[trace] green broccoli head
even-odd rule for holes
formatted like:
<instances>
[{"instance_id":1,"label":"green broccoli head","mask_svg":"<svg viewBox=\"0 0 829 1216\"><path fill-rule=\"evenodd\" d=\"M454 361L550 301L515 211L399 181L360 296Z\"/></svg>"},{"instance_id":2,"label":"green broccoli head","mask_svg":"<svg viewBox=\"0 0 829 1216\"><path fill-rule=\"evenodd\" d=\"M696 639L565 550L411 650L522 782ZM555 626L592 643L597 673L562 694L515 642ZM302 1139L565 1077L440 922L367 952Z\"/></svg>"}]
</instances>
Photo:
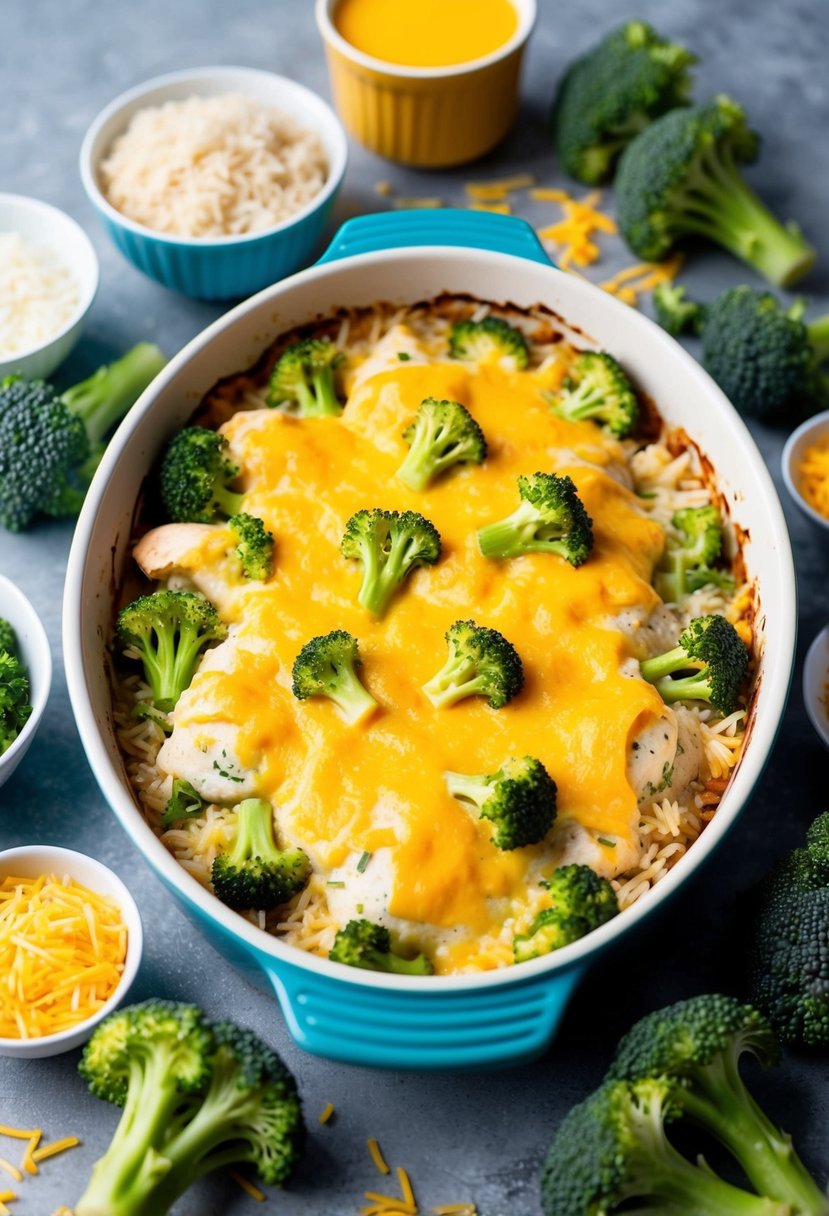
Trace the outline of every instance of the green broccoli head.
<instances>
[{"instance_id":1,"label":"green broccoli head","mask_svg":"<svg viewBox=\"0 0 829 1216\"><path fill-rule=\"evenodd\" d=\"M706 311L704 307L687 298L686 287L670 282L662 282L657 285L652 294L655 316L661 327L672 336L676 337L686 334L699 335L703 327Z\"/></svg>"},{"instance_id":2,"label":"green broccoli head","mask_svg":"<svg viewBox=\"0 0 829 1216\"><path fill-rule=\"evenodd\" d=\"M672 516L672 524L680 536L676 541L670 539L655 581L655 587L663 601L678 604L684 596L708 584L734 591L734 578L726 572L712 568L712 564L721 556L723 537L722 519L718 509L712 505L695 508L683 508Z\"/></svg>"},{"instance_id":3,"label":"green broccoli head","mask_svg":"<svg viewBox=\"0 0 829 1216\"><path fill-rule=\"evenodd\" d=\"M590 186L609 180L618 157L629 141L657 117L688 102L691 88L690 69L697 58L680 45L663 40L650 25L640 21L631 21L607 34L597 45L570 65L559 87L551 115L551 132L559 160L568 175Z\"/></svg>"},{"instance_id":4,"label":"green broccoli head","mask_svg":"<svg viewBox=\"0 0 829 1216\"><path fill-rule=\"evenodd\" d=\"M816 880L822 885L829 885L829 812L823 812L813 821L807 832L807 850L815 875Z\"/></svg>"},{"instance_id":5,"label":"green broccoli head","mask_svg":"<svg viewBox=\"0 0 829 1216\"><path fill-rule=\"evenodd\" d=\"M173 709L181 694L191 682L202 652L211 643L223 641L228 633L212 604L194 593L164 590L140 597L122 609L117 618L116 632L120 647L134 649L139 653L147 682L152 690L153 704L166 713Z\"/></svg>"},{"instance_id":6,"label":"green broccoli head","mask_svg":"<svg viewBox=\"0 0 829 1216\"><path fill-rule=\"evenodd\" d=\"M518 476L518 488L521 501L519 507L507 517L478 529L479 548L483 556L491 558L511 558L534 552L555 553L577 568L587 560L593 545L592 522L570 477L539 472L529 476Z\"/></svg>"},{"instance_id":7,"label":"green broccoli head","mask_svg":"<svg viewBox=\"0 0 829 1216\"><path fill-rule=\"evenodd\" d=\"M619 363L607 352L585 351L576 357L563 383L562 389L551 399L551 407L556 414L571 421L591 420L604 426L617 438L625 438L634 431L639 417L639 405L634 389Z\"/></svg>"},{"instance_id":8,"label":"green broccoli head","mask_svg":"<svg viewBox=\"0 0 829 1216\"><path fill-rule=\"evenodd\" d=\"M393 949L389 931L384 927L364 919L353 919L338 931L329 954L331 960L353 967L401 975L424 976L433 974L433 966L425 955L419 954L412 958L405 958Z\"/></svg>"},{"instance_id":9,"label":"green broccoli head","mask_svg":"<svg viewBox=\"0 0 829 1216\"><path fill-rule=\"evenodd\" d=\"M10 622L0 616L0 653L4 652L15 657L18 654L16 633Z\"/></svg>"},{"instance_id":10,"label":"green broccoli head","mask_svg":"<svg viewBox=\"0 0 829 1216\"><path fill-rule=\"evenodd\" d=\"M28 674L24 666L17 656L5 649L0 649L0 756L8 749L19 735L31 715L32 707L30 700L30 684Z\"/></svg>"},{"instance_id":11,"label":"green broccoli head","mask_svg":"<svg viewBox=\"0 0 829 1216\"><path fill-rule=\"evenodd\" d=\"M368 717L377 707L377 703L360 681L357 670L361 664L357 640L344 630L335 630L328 634L313 638L303 646L293 664L293 695L300 700L318 696L327 697L335 703L348 724L353 725Z\"/></svg>"},{"instance_id":12,"label":"green broccoli head","mask_svg":"<svg viewBox=\"0 0 829 1216\"><path fill-rule=\"evenodd\" d=\"M527 756L519 759L508 759L496 773L472 776L453 772L445 773L446 787L452 796L477 808L480 816L493 823L492 840L498 849L509 850L535 844L544 839L555 820L557 787L542 763L533 757Z\"/></svg>"},{"instance_id":13,"label":"green broccoli head","mask_svg":"<svg viewBox=\"0 0 829 1216\"><path fill-rule=\"evenodd\" d=\"M229 488L239 473L239 468L228 458L229 444L225 437L215 431L202 427L187 427L176 433L170 442L162 459L159 475L159 488L164 508L171 521L211 523L237 515L241 508L243 495Z\"/></svg>"},{"instance_id":14,"label":"green broccoli head","mask_svg":"<svg viewBox=\"0 0 829 1216\"><path fill-rule=\"evenodd\" d=\"M236 553L241 565L243 576L248 580L267 581L273 573L274 536L266 529L263 521L257 517L242 513L233 516L229 521L228 525L236 543Z\"/></svg>"},{"instance_id":15,"label":"green broccoli head","mask_svg":"<svg viewBox=\"0 0 829 1216\"><path fill-rule=\"evenodd\" d=\"M420 403L414 422L402 433L409 446L409 451L403 463L397 471L397 476L414 491L422 491L435 479L448 469L459 464L481 464L487 456L487 443L481 428L464 406L460 402L427 398Z\"/></svg>"},{"instance_id":16,"label":"green broccoli head","mask_svg":"<svg viewBox=\"0 0 829 1216\"><path fill-rule=\"evenodd\" d=\"M287 902L307 884L311 871L309 859L301 848L281 850L274 840L273 808L269 802L256 798L242 800L236 810L236 834L230 849L216 856L212 866L211 879L216 895L228 906L234 909L268 909Z\"/></svg>"},{"instance_id":17,"label":"green broccoli head","mask_svg":"<svg viewBox=\"0 0 829 1216\"><path fill-rule=\"evenodd\" d=\"M519 964L540 957L578 940L614 917L619 910L617 897L610 883L584 864L570 864L557 868L545 885L549 888L552 905L537 916L526 934L514 936L514 960Z\"/></svg>"},{"instance_id":18,"label":"green broccoli head","mask_svg":"<svg viewBox=\"0 0 829 1216\"><path fill-rule=\"evenodd\" d=\"M337 393L336 374L345 357L329 339L307 339L289 346L278 360L271 375L268 387L268 405L272 407L295 407L302 417L338 416L342 409Z\"/></svg>"},{"instance_id":19,"label":"green broccoli head","mask_svg":"<svg viewBox=\"0 0 829 1216\"><path fill-rule=\"evenodd\" d=\"M479 321L466 320L453 324L449 341L449 352L452 358L468 362L484 363L497 362L509 370L517 371L525 369L529 362L529 346L523 333L500 317L488 316Z\"/></svg>"},{"instance_id":20,"label":"green broccoli head","mask_svg":"<svg viewBox=\"0 0 829 1216\"><path fill-rule=\"evenodd\" d=\"M449 651L447 659L443 666L423 687L426 696L436 708L447 707L469 696L478 695L484 696L492 709L501 709L520 692L524 681L523 666L516 650L500 632L469 620L454 622L445 635Z\"/></svg>"},{"instance_id":21,"label":"green broccoli head","mask_svg":"<svg viewBox=\"0 0 829 1216\"><path fill-rule=\"evenodd\" d=\"M419 566L436 564L441 554L441 538L433 523L418 513L411 511L398 512L374 508L357 511L347 522L341 545L342 556L362 563L362 582L358 597L359 603L376 617L383 617L392 599L412 572Z\"/></svg>"},{"instance_id":22,"label":"green broccoli head","mask_svg":"<svg viewBox=\"0 0 829 1216\"><path fill-rule=\"evenodd\" d=\"M705 105L675 109L659 118L632 141L622 155L616 180L617 215L621 234L635 254L649 261L661 261L684 237L703 237L727 249L774 283L783 286L791 284L812 266L816 254L793 225L783 225L770 213L744 181L738 166L755 161L760 143L756 134L749 129L743 109L728 97L722 96Z\"/></svg>"},{"instance_id":23,"label":"green broccoli head","mask_svg":"<svg viewBox=\"0 0 829 1216\"><path fill-rule=\"evenodd\" d=\"M693 619L680 637L678 646L662 655L640 662L640 670L644 679L653 683L666 703L684 700L708 701L725 716L733 712L737 705L740 689L748 670L748 654L740 636L731 624L721 615L705 615Z\"/></svg>"},{"instance_id":24,"label":"green broccoli head","mask_svg":"<svg viewBox=\"0 0 829 1216\"><path fill-rule=\"evenodd\" d=\"M819 366L829 355L829 316L807 324L802 319L802 305L797 304L786 310L771 293L739 285L722 292L707 309L702 334L702 356L704 365L742 415L765 420L790 420L792 414L804 416L824 407L829 399L829 388Z\"/></svg>"}]
</instances>

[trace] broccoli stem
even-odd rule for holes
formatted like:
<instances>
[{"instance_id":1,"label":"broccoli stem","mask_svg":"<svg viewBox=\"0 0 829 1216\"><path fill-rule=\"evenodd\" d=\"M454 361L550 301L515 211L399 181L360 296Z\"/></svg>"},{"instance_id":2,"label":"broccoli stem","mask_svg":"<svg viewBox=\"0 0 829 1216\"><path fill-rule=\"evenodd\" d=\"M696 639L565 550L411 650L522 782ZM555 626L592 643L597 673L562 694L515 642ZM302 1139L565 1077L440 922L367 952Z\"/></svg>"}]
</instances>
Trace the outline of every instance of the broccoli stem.
<instances>
[{"instance_id":1,"label":"broccoli stem","mask_svg":"<svg viewBox=\"0 0 829 1216\"><path fill-rule=\"evenodd\" d=\"M686 194L676 203L687 229L723 246L776 285L784 287L794 282L809 270L815 259L815 252L795 226L785 226L776 219L746 182L729 151L712 149L704 159Z\"/></svg>"},{"instance_id":2,"label":"broccoli stem","mask_svg":"<svg viewBox=\"0 0 829 1216\"><path fill-rule=\"evenodd\" d=\"M78 416L85 423L91 446L99 444L104 435L117 423L166 364L166 358L154 344L144 342L136 345L116 362L98 369L93 375L64 392L60 397L68 409Z\"/></svg>"},{"instance_id":3,"label":"broccoli stem","mask_svg":"<svg viewBox=\"0 0 829 1216\"><path fill-rule=\"evenodd\" d=\"M232 848L231 860L240 863L248 857L259 858L271 858L277 850L273 834L273 813L271 803L261 799L246 799L239 806L237 816L237 836Z\"/></svg>"},{"instance_id":4,"label":"broccoli stem","mask_svg":"<svg viewBox=\"0 0 829 1216\"><path fill-rule=\"evenodd\" d=\"M533 505L523 500L516 510L505 518L480 528L478 534L480 552L485 557L517 556L527 551L528 547L542 544L545 551L551 551L567 559L567 548L564 543L553 538L547 539L544 536L545 527Z\"/></svg>"},{"instance_id":5,"label":"broccoli stem","mask_svg":"<svg viewBox=\"0 0 829 1216\"><path fill-rule=\"evenodd\" d=\"M573 420L581 420L589 418L596 410L601 408L604 402L604 392L600 385L591 384L586 378L579 387L569 392L562 406L562 411L567 418Z\"/></svg>"},{"instance_id":6,"label":"broccoli stem","mask_svg":"<svg viewBox=\"0 0 829 1216\"><path fill-rule=\"evenodd\" d=\"M662 677L671 676L674 672L691 668L700 668L704 665L694 660L690 659L684 647L678 646L663 654L640 662L640 670L643 678L653 683Z\"/></svg>"},{"instance_id":7,"label":"broccoli stem","mask_svg":"<svg viewBox=\"0 0 829 1216\"><path fill-rule=\"evenodd\" d=\"M155 651L149 642L140 648L153 694L153 701L156 707L164 712L169 712L174 708L182 689L188 687L192 680L202 647L202 636L195 627L182 625L177 628L174 623L160 622L154 632L157 644Z\"/></svg>"},{"instance_id":8,"label":"broccoli stem","mask_svg":"<svg viewBox=\"0 0 829 1216\"><path fill-rule=\"evenodd\" d=\"M312 377L314 389L310 404L305 407L304 412L307 416L339 416L343 410L336 395L334 378L330 365L319 368L315 368Z\"/></svg>"},{"instance_id":9,"label":"broccoli stem","mask_svg":"<svg viewBox=\"0 0 829 1216\"><path fill-rule=\"evenodd\" d=\"M829 360L829 314L807 323L806 328L809 340L818 363L822 363Z\"/></svg>"}]
</instances>

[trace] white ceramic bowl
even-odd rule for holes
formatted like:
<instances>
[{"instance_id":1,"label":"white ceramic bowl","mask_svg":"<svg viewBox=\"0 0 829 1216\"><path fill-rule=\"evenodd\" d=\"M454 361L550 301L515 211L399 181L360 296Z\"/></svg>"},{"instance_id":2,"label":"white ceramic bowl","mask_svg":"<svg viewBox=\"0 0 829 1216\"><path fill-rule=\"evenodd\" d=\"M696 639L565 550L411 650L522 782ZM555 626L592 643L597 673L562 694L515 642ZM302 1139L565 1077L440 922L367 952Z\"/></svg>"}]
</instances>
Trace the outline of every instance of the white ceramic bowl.
<instances>
[{"instance_id":1,"label":"white ceramic bowl","mask_svg":"<svg viewBox=\"0 0 829 1216\"><path fill-rule=\"evenodd\" d=\"M0 379L7 375L18 373L27 379L46 378L65 360L78 341L97 291L99 276L97 257L89 239L77 223L62 211L44 202L21 195L0 193L0 232L17 232L28 245L47 246L56 252L77 284L78 300L72 316L47 342L15 355L0 358Z\"/></svg>"},{"instance_id":2,"label":"white ceramic bowl","mask_svg":"<svg viewBox=\"0 0 829 1216\"><path fill-rule=\"evenodd\" d=\"M801 491L802 479L799 469L806 449L818 439L829 436L829 410L819 413L808 419L795 429L789 437L785 445L782 456L782 474L786 487L795 503L808 518L825 530L829 532L829 519L821 515L806 501Z\"/></svg>"},{"instance_id":3,"label":"white ceramic bowl","mask_svg":"<svg viewBox=\"0 0 829 1216\"><path fill-rule=\"evenodd\" d=\"M50 845L30 845L0 852L0 880L9 875L31 878L44 874L55 874L60 878L67 876L97 893L112 898L119 906L128 934L126 959L120 983L109 999L96 1014L68 1030L39 1038L25 1039L0 1037L0 1056L23 1058L41 1058L66 1052L85 1042L96 1025L121 1004L134 981L141 959L143 943L142 925L137 905L124 884L109 868L91 857L76 851Z\"/></svg>"},{"instance_id":4,"label":"white ceramic bowl","mask_svg":"<svg viewBox=\"0 0 829 1216\"><path fill-rule=\"evenodd\" d=\"M20 656L29 674L32 711L21 732L11 745L0 757L0 787L10 778L33 741L46 705L51 685L52 665L50 646L45 630L31 603L9 579L0 574L0 616L11 624L16 634Z\"/></svg>"},{"instance_id":5,"label":"white ceramic bowl","mask_svg":"<svg viewBox=\"0 0 829 1216\"><path fill-rule=\"evenodd\" d=\"M829 748L829 626L826 626L815 638L809 648L804 662L803 677L803 693L805 706L812 725L826 747Z\"/></svg>"},{"instance_id":6,"label":"white ceramic bowl","mask_svg":"<svg viewBox=\"0 0 829 1216\"><path fill-rule=\"evenodd\" d=\"M80 152L80 171L83 185L107 232L118 248L139 270L168 287L195 298L219 300L243 297L275 282L309 262L317 249L335 198L344 177L347 160L347 140L342 126L331 108L312 91L293 80L266 71L237 67L208 67L185 70L154 78L120 95L97 116L86 133ZM197 238L154 231L128 218L110 204L100 188L99 169L114 140L125 131L132 117L140 110L193 96L208 97L237 92L274 106L320 136L330 169L324 187L303 207L283 221L261 232L216 238Z\"/></svg>"},{"instance_id":7,"label":"white ceramic bowl","mask_svg":"<svg viewBox=\"0 0 829 1216\"><path fill-rule=\"evenodd\" d=\"M743 809L763 770L783 714L791 676L796 622L793 560L783 514L769 473L745 426L714 382L682 348L647 318L583 280L552 268L527 224L483 213L436 212L363 217L346 225L335 238L326 261L260 294L220 318L174 358L137 404L109 446L83 507L69 560L64 605L64 645L69 691L87 756L103 792L132 839L219 951L273 986L295 1038L310 1051L353 1062L412 1067L454 1067L532 1058L548 1044L572 989L588 961L657 910L709 858ZM579 942L531 963L486 973L411 980L344 967L288 946L233 913L180 867L142 818L127 781L114 734L104 643L112 628L115 589L129 558L134 508L148 471L172 433L187 422L197 401L219 378L252 365L278 333L332 312L340 305L369 306L379 300L404 304L431 298L446 290L528 307L540 302L618 357L671 425L681 426L712 462L730 518L745 531L745 566L758 588L756 653L760 672L744 753L712 823L665 879L634 906Z\"/></svg>"}]
</instances>

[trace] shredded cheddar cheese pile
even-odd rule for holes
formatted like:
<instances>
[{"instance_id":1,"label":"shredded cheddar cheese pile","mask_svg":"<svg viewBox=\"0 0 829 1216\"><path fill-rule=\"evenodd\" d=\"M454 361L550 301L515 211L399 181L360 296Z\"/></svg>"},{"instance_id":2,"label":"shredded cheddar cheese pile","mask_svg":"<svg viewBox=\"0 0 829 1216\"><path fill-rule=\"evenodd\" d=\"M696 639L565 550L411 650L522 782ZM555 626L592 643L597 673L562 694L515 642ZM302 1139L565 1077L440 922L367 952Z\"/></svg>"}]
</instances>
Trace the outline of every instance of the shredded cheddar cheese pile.
<instances>
[{"instance_id":1,"label":"shredded cheddar cheese pile","mask_svg":"<svg viewBox=\"0 0 829 1216\"><path fill-rule=\"evenodd\" d=\"M407 1173L402 1167L397 1167L395 1172L401 1194L397 1196L367 1190L363 1196L370 1202L361 1209L361 1216L421 1216L421 1210L417 1202L411 1182ZM477 1209L474 1203L462 1202L432 1207L431 1212L436 1216L477 1216ZM383 1155L377 1140L371 1137L366 1143L373 1163L380 1174L389 1176L392 1172Z\"/></svg>"},{"instance_id":2,"label":"shredded cheddar cheese pile","mask_svg":"<svg viewBox=\"0 0 829 1216\"><path fill-rule=\"evenodd\" d=\"M610 279L598 284L601 288L635 308L639 302L639 297L642 293L651 291L662 283L673 281L681 268L683 259L681 255L676 255L662 263L641 263L625 268Z\"/></svg>"},{"instance_id":3,"label":"shredded cheddar cheese pile","mask_svg":"<svg viewBox=\"0 0 829 1216\"><path fill-rule=\"evenodd\" d=\"M8 875L0 885L0 1036L11 1038L36 1038L66 1030L94 1014L110 998L122 976L127 944L127 930L116 904L69 879L45 874L35 879Z\"/></svg>"},{"instance_id":4,"label":"shredded cheddar cheese pile","mask_svg":"<svg viewBox=\"0 0 829 1216\"><path fill-rule=\"evenodd\" d=\"M801 480L800 489L805 500L816 512L829 520L829 432L807 447L799 466Z\"/></svg>"},{"instance_id":5,"label":"shredded cheddar cheese pile","mask_svg":"<svg viewBox=\"0 0 829 1216\"><path fill-rule=\"evenodd\" d=\"M539 229L538 233L542 240L555 244L561 251L557 258L560 268L567 269L573 265L585 267L597 261L601 253L600 247L592 238L595 231L615 235L618 230L614 219L597 209L602 195L598 192L593 192L578 200L570 196L566 191L554 189L537 189L531 191L531 198L535 201L551 201L559 203L564 212L564 218L559 222Z\"/></svg>"}]
</instances>

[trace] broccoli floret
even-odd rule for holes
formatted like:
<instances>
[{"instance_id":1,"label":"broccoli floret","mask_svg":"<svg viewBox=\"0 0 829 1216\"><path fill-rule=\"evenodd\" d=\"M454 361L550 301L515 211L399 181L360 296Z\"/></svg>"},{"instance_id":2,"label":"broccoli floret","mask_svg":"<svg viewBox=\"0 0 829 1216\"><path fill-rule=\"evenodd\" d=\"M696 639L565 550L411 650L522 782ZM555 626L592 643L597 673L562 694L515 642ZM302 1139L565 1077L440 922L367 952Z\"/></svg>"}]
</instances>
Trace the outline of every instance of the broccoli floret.
<instances>
[{"instance_id":1,"label":"broccoli floret","mask_svg":"<svg viewBox=\"0 0 829 1216\"><path fill-rule=\"evenodd\" d=\"M293 681L292 689L294 696L301 700L318 696L328 697L336 704L348 724L353 725L364 719L376 709L377 703L360 681L357 670L361 663L357 640L345 630L335 630L326 635L313 638L302 648L294 662L292 671Z\"/></svg>"},{"instance_id":2,"label":"broccoli floret","mask_svg":"<svg viewBox=\"0 0 829 1216\"><path fill-rule=\"evenodd\" d=\"M268 909L286 902L306 885L311 873L310 861L301 848L282 850L275 844L273 826L273 807L263 799L251 798L242 801L236 809L236 836L229 850L216 856L212 866L211 879L216 894L226 905L234 909Z\"/></svg>"},{"instance_id":3,"label":"broccoli floret","mask_svg":"<svg viewBox=\"0 0 829 1216\"><path fill-rule=\"evenodd\" d=\"M805 416L825 407L829 399L829 382L820 367L829 357L829 314L808 323L802 320L803 305L799 302L786 310L771 293L740 286L721 293L707 309L702 332L702 357L705 368L717 382L741 414L749 417L790 422L792 415Z\"/></svg>"},{"instance_id":4,"label":"broccoli floret","mask_svg":"<svg viewBox=\"0 0 829 1216\"><path fill-rule=\"evenodd\" d=\"M603 425L617 438L624 438L634 432L639 416L639 405L631 383L618 362L609 353L587 351L578 355L563 382L562 388L551 400L553 411L560 416L572 421L591 420Z\"/></svg>"},{"instance_id":5,"label":"broccoli floret","mask_svg":"<svg viewBox=\"0 0 829 1216\"><path fill-rule=\"evenodd\" d=\"M445 665L422 687L426 695L435 708L447 707L466 697L477 695L485 697L489 706L494 709L502 708L520 692L524 681L523 667L518 652L500 632L468 620L455 622L445 634L449 652Z\"/></svg>"},{"instance_id":6,"label":"broccoli floret","mask_svg":"<svg viewBox=\"0 0 829 1216\"><path fill-rule=\"evenodd\" d=\"M550 879L544 884L549 889L552 907L545 909L537 916L526 934L514 936L513 950L516 963L529 961L572 943L613 918L619 910L617 897L610 883L584 864L570 864L557 868Z\"/></svg>"},{"instance_id":7,"label":"broccoli floret","mask_svg":"<svg viewBox=\"0 0 829 1216\"><path fill-rule=\"evenodd\" d=\"M338 416L342 409L336 390L336 372L344 360L344 356L331 341L324 339L308 339L289 346L275 365L268 386L268 406L275 407L287 405L297 407L302 417Z\"/></svg>"},{"instance_id":8,"label":"broccoli floret","mask_svg":"<svg viewBox=\"0 0 829 1216\"><path fill-rule=\"evenodd\" d=\"M0 756L8 749L19 735L31 714L32 706L29 701L30 693L30 684L27 671L16 655L0 649Z\"/></svg>"},{"instance_id":9,"label":"broccoli floret","mask_svg":"<svg viewBox=\"0 0 829 1216\"><path fill-rule=\"evenodd\" d=\"M672 516L672 525L682 536L677 543L669 542L660 570L655 578L655 588L665 602L678 604L684 596L709 584L733 592L735 579L726 572L714 569L711 564L721 556L723 536L722 520L718 509L712 505L696 508L683 508Z\"/></svg>"},{"instance_id":10,"label":"broccoli floret","mask_svg":"<svg viewBox=\"0 0 829 1216\"><path fill-rule=\"evenodd\" d=\"M762 1195L790 1204L805 1216L827 1216L829 1199L820 1191L793 1150L790 1139L773 1124L752 1097L740 1075L740 1059L745 1054L753 1055L765 1068L777 1062L779 1051L776 1036L766 1019L752 1007L724 995L702 995L655 1012L637 1022L620 1043L608 1075L610 1079L637 1082L658 1076L672 1084L672 1101L683 1114L712 1133L736 1157L754 1188Z\"/></svg>"},{"instance_id":11,"label":"broccoli floret","mask_svg":"<svg viewBox=\"0 0 829 1216\"><path fill-rule=\"evenodd\" d=\"M671 282L661 282L652 293L655 316L661 327L672 336L677 337L684 334L699 335L702 329L706 311L703 306L687 298L685 287Z\"/></svg>"},{"instance_id":12,"label":"broccoli floret","mask_svg":"<svg viewBox=\"0 0 829 1216\"><path fill-rule=\"evenodd\" d=\"M749 129L743 109L728 97L721 96L706 105L676 109L662 116L633 140L622 155L616 180L617 215L621 234L637 256L649 261L662 261L681 238L699 236L720 244L774 283L785 287L810 270L816 255L793 224L781 225L743 180L737 165L754 162L760 145L757 135Z\"/></svg>"},{"instance_id":13,"label":"broccoli floret","mask_svg":"<svg viewBox=\"0 0 829 1216\"><path fill-rule=\"evenodd\" d=\"M470 362L498 362L510 370L524 370L529 362L529 347L524 334L501 318L488 316L479 321L465 320L452 325L449 342L449 352L452 358Z\"/></svg>"},{"instance_id":14,"label":"broccoli floret","mask_svg":"<svg viewBox=\"0 0 829 1216\"><path fill-rule=\"evenodd\" d=\"M202 650L212 643L223 641L228 633L212 604L197 594L164 590L137 599L120 611L117 620L117 638L123 648L132 648L139 652L147 682L150 686L154 705L163 712L172 711L182 692L191 684Z\"/></svg>"},{"instance_id":15,"label":"broccoli floret","mask_svg":"<svg viewBox=\"0 0 829 1216\"><path fill-rule=\"evenodd\" d=\"M243 495L229 488L241 470L228 458L229 446L227 439L215 431L201 427L187 427L176 433L168 445L160 466L159 487L164 508L171 521L210 523L235 516L240 512Z\"/></svg>"},{"instance_id":16,"label":"broccoli floret","mask_svg":"<svg viewBox=\"0 0 829 1216\"><path fill-rule=\"evenodd\" d=\"M94 1095L125 1108L106 1154L96 1162L85 1193L73 1209L77 1216L165 1216L179 1197L197 1180L212 1171L236 1164L251 1164L265 1184L280 1185L288 1178L301 1154L304 1142L304 1124L295 1082L280 1058L251 1032L226 1022L211 1026L196 1006L153 1000L114 1013L96 1028L85 1049L78 1069Z\"/></svg>"},{"instance_id":17,"label":"broccoli floret","mask_svg":"<svg viewBox=\"0 0 829 1216\"><path fill-rule=\"evenodd\" d=\"M678 646L662 655L642 661L639 666L643 678L653 684L667 704L680 700L707 700L726 717L736 708L739 691L748 669L748 655L744 644L734 627L721 615L706 615L692 619L687 628L680 636Z\"/></svg>"},{"instance_id":18,"label":"broccoli floret","mask_svg":"<svg viewBox=\"0 0 829 1216\"><path fill-rule=\"evenodd\" d=\"M273 569L274 537L260 518L243 513L232 516L228 525L236 541L236 554L241 564L243 576L247 579L265 581L271 577Z\"/></svg>"},{"instance_id":19,"label":"broccoli floret","mask_svg":"<svg viewBox=\"0 0 829 1216\"><path fill-rule=\"evenodd\" d=\"M402 975L425 976L433 974L433 966L425 955L419 954L409 960L394 951L388 929L364 919L353 919L338 931L329 954L331 960L353 967Z\"/></svg>"},{"instance_id":20,"label":"broccoli floret","mask_svg":"<svg viewBox=\"0 0 829 1216\"><path fill-rule=\"evenodd\" d=\"M629 1209L629 1202L639 1201L631 1211L663 1213L677 1216L785 1216L791 1209L723 1182L704 1164L694 1165L673 1147L665 1129L680 1115L674 1099L675 1087L665 1078L651 1077L638 1081L608 1081L567 1115L553 1140L544 1165L542 1177L542 1206L545 1216L597 1216Z\"/></svg>"},{"instance_id":21,"label":"broccoli floret","mask_svg":"<svg viewBox=\"0 0 829 1216\"><path fill-rule=\"evenodd\" d=\"M183 820L201 815L207 805L191 784L183 778L173 778L171 795L166 804L163 816L163 824L166 829Z\"/></svg>"},{"instance_id":22,"label":"broccoli floret","mask_svg":"<svg viewBox=\"0 0 829 1216\"><path fill-rule=\"evenodd\" d=\"M829 812L824 812L815 819L807 831L807 851L816 881L822 885L829 885Z\"/></svg>"},{"instance_id":23,"label":"broccoli floret","mask_svg":"<svg viewBox=\"0 0 829 1216\"><path fill-rule=\"evenodd\" d=\"M10 622L0 617L0 653L4 652L14 656L18 655L16 634Z\"/></svg>"},{"instance_id":24,"label":"broccoli floret","mask_svg":"<svg viewBox=\"0 0 829 1216\"><path fill-rule=\"evenodd\" d=\"M507 517L478 529L478 543L483 556L493 558L510 558L533 552L555 553L575 567L582 565L587 559L593 546L592 522L570 477L540 472L529 476L521 475L517 480L521 502L518 508Z\"/></svg>"},{"instance_id":25,"label":"broccoli floret","mask_svg":"<svg viewBox=\"0 0 829 1216\"><path fill-rule=\"evenodd\" d=\"M58 517L77 514L105 448L104 436L124 415L167 362L158 347L142 342L117 361L100 369L90 377L59 395L51 385L41 380L27 382L16 376L0 380L0 523L12 532L24 531L39 515Z\"/></svg>"},{"instance_id":26,"label":"broccoli floret","mask_svg":"<svg viewBox=\"0 0 829 1216\"><path fill-rule=\"evenodd\" d=\"M343 557L361 562L363 569L361 587L358 596L359 603L377 617L383 616L391 600L407 578L418 566L435 564L441 556L441 538L433 523L418 513L411 511L397 512L374 508L357 511L347 522L341 545Z\"/></svg>"},{"instance_id":27,"label":"broccoli floret","mask_svg":"<svg viewBox=\"0 0 829 1216\"><path fill-rule=\"evenodd\" d=\"M444 773L449 794L461 801L474 804L481 817L493 823L492 841L498 849L509 850L534 844L544 839L556 818L557 786L542 763L533 757L527 756L520 759L509 759L494 774L468 775L452 772Z\"/></svg>"},{"instance_id":28,"label":"broccoli floret","mask_svg":"<svg viewBox=\"0 0 829 1216\"><path fill-rule=\"evenodd\" d=\"M422 491L443 472L457 464L481 464L487 456L486 439L479 425L463 405L454 401L426 398L421 403L413 423L402 433L409 446L409 451L403 463L397 471L397 476L414 491Z\"/></svg>"},{"instance_id":29,"label":"broccoli floret","mask_svg":"<svg viewBox=\"0 0 829 1216\"><path fill-rule=\"evenodd\" d=\"M641 21L631 21L607 34L597 45L570 65L559 87L551 115L552 136L560 163L569 175L588 185L597 185L610 177L619 155L630 140L657 117L688 102L691 83L689 69L697 58L680 45L663 40L651 26Z\"/></svg>"}]
</instances>

